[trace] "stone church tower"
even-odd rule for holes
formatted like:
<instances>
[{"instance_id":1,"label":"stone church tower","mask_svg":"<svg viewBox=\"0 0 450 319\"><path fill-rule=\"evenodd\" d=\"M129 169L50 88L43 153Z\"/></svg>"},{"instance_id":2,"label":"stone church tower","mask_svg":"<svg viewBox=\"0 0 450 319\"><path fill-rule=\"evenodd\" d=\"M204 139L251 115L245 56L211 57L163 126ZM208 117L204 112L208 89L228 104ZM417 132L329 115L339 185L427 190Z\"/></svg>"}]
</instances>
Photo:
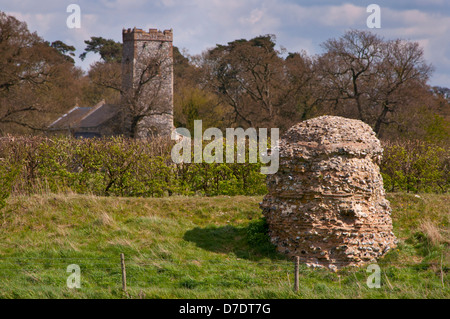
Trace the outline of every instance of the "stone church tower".
<instances>
[{"instance_id":1,"label":"stone church tower","mask_svg":"<svg viewBox=\"0 0 450 319\"><path fill-rule=\"evenodd\" d=\"M122 104L130 115L128 119L131 129L131 135L138 138L169 135L174 130L173 119L173 35L172 30L166 30L162 32L156 29L150 29L148 32L136 28L123 30L122 85Z\"/></svg>"}]
</instances>

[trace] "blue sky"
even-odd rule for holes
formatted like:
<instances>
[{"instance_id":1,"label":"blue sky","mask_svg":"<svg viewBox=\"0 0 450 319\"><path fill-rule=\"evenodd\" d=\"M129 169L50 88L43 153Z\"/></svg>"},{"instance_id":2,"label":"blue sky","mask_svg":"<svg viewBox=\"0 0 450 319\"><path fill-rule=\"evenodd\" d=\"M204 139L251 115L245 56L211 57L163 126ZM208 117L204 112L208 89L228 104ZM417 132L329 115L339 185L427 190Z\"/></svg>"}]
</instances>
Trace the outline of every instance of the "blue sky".
<instances>
[{"instance_id":1,"label":"blue sky","mask_svg":"<svg viewBox=\"0 0 450 319\"><path fill-rule=\"evenodd\" d=\"M338 37L351 28L355 29L370 30L387 39L399 38L419 42L424 49L426 59L435 69L429 84L450 87L450 0L351 0L347 1L331 0L220 0L98 0L94 1L80 0L63 1L59 0L0 0L0 10L12 15L27 23L30 30L35 31L45 39L49 41L61 40L77 48L77 57L85 48L84 41L95 35L120 41L122 28L143 28L174 29L174 45L192 54L197 54L218 44L225 44L236 39L249 38L265 34L276 34L278 44L290 52L304 50L309 54L322 53L320 44L332 37ZM381 7L381 29L367 29L366 20L370 13L366 12L367 5L374 3ZM66 12L67 5L74 3L81 7L81 29L69 29L66 24L67 17L71 14ZM75 62L85 70L100 57L90 54L83 63L77 58Z\"/></svg>"}]
</instances>

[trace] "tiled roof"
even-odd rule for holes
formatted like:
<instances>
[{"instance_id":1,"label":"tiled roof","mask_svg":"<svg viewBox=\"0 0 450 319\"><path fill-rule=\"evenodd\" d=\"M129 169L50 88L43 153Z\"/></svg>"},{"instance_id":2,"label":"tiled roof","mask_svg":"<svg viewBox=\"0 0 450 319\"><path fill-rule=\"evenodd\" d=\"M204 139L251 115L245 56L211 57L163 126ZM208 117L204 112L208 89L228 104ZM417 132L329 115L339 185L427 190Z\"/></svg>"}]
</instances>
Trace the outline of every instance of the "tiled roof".
<instances>
[{"instance_id":1,"label":"tiled roof","mask_svg":"<svg viewBox=\"0 0 450 319\"><path fill-rule=\"evenodd\" d=\"M82 120L84 116L85 116L91 111L92 107L80 107L76 106L67 113L62 116L54 122L49 126L49 129L55 130L59 130L71 128L76 127L80 120Z\"/></svg>"},{"instance_id":2,"label":"tiled roof","mask_svg":"<svg viewBox=\"0 0 450 319\"><path fill-rule=\"evenodd\" d=\"M89 128L96 127L102 124L116 115L118 111L118 106L116 105L108 104L104 104L98 108L94 110L87 116L83 118L79 124L80 129L81 128Z\"/></svg>"},{"instance_id":3,"label":"tiled roof","mask_svg":"<svg viewBox=\"0 0 450 319\"><path fill-rule=\"evenodd\" d=\"M80 107L76 106L67 113L59 118L49 126L49 130L64 130L72 128L93 128L98 126L104 123L113 117L118 113L119 109L118 105L107 104L103 101L93 107Z\"/></svg>"}]
</instances>

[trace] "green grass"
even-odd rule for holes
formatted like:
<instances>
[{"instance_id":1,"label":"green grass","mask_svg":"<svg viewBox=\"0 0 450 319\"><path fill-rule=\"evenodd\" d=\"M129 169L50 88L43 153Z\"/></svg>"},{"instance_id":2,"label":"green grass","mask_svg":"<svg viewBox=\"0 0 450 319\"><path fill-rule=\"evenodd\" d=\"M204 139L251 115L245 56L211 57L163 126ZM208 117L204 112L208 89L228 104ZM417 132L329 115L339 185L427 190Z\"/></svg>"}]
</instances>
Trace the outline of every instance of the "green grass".
<instances>
[{"instance_id":1,"label":"green grass","mask_svg":"<svg viewBox=\"0 0 450 319\"><path fill-rule=\"evenodd\" d=\"M122 198L56 194L11 197L0 214L0 298L449 298L449 247L450 195L413 195L400 193L387 196L393 208L394 231L399 240L399 246L379 262L381 269L381 288L368 289L366 281L369 274L364 267L357 269L344 269L336 273L321 269L310 269L302 265L300 269L300 288L298 293L293 292L294 271L292 262L276 252L264 233L266 228L259 208L260 196L250 197L243 196L142 198ZM65 271L71 263L81 267L81 289L68 289L65 282L70 274ZM127 273L128 295L122 291L120 253L125 253Z\"/></svg>"}]
</instances>

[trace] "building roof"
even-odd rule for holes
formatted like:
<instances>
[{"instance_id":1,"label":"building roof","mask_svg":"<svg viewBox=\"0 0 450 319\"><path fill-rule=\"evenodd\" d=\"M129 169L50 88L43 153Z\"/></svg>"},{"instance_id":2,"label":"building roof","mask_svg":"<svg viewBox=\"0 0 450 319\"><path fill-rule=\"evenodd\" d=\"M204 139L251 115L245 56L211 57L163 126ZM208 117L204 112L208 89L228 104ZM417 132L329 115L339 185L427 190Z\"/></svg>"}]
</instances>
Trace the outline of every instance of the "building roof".
<instances>
[{"instance_id":1,"label":"building roof","mask_svg":"<svg viewBox=\"0 0 450 319\"><path fill-rule=\"evenodd\" d=\"M91 111L92 107L82 107L76 106L73 108L67 113L63 115L51 124L50 123L49 129L56 130L60 130L72 128L77 126L77 125L80 121L84 117Z\"/></svg>"},{"instance_id":2,"label":"building roof","mask_svg":"<svg viewBox=\"0 0 450 319\"><path fill-rule=\"evenodd\" d=\"M113 117L118 113L119 109L118 105L107 104L103 101L102 101L93 107L82 107L76 106L70 110L70 111L59 118L49 126L49 130L65 130L69 129L90 128L94 128L99 126L107 121Z\"/></svg>"},{"instance_id":3,"label":"building roof","mask_svg":"<svg viewBox=\"0 0 450 319\"><path fill-rule=\"evenodd\" d=\"M115 116L118 112L118 106L110 104L104 104L99 107L95 109L82 119L79 124L79 128L91 128L96 127L104 123Z\"/></svg>"}]
</instances>

